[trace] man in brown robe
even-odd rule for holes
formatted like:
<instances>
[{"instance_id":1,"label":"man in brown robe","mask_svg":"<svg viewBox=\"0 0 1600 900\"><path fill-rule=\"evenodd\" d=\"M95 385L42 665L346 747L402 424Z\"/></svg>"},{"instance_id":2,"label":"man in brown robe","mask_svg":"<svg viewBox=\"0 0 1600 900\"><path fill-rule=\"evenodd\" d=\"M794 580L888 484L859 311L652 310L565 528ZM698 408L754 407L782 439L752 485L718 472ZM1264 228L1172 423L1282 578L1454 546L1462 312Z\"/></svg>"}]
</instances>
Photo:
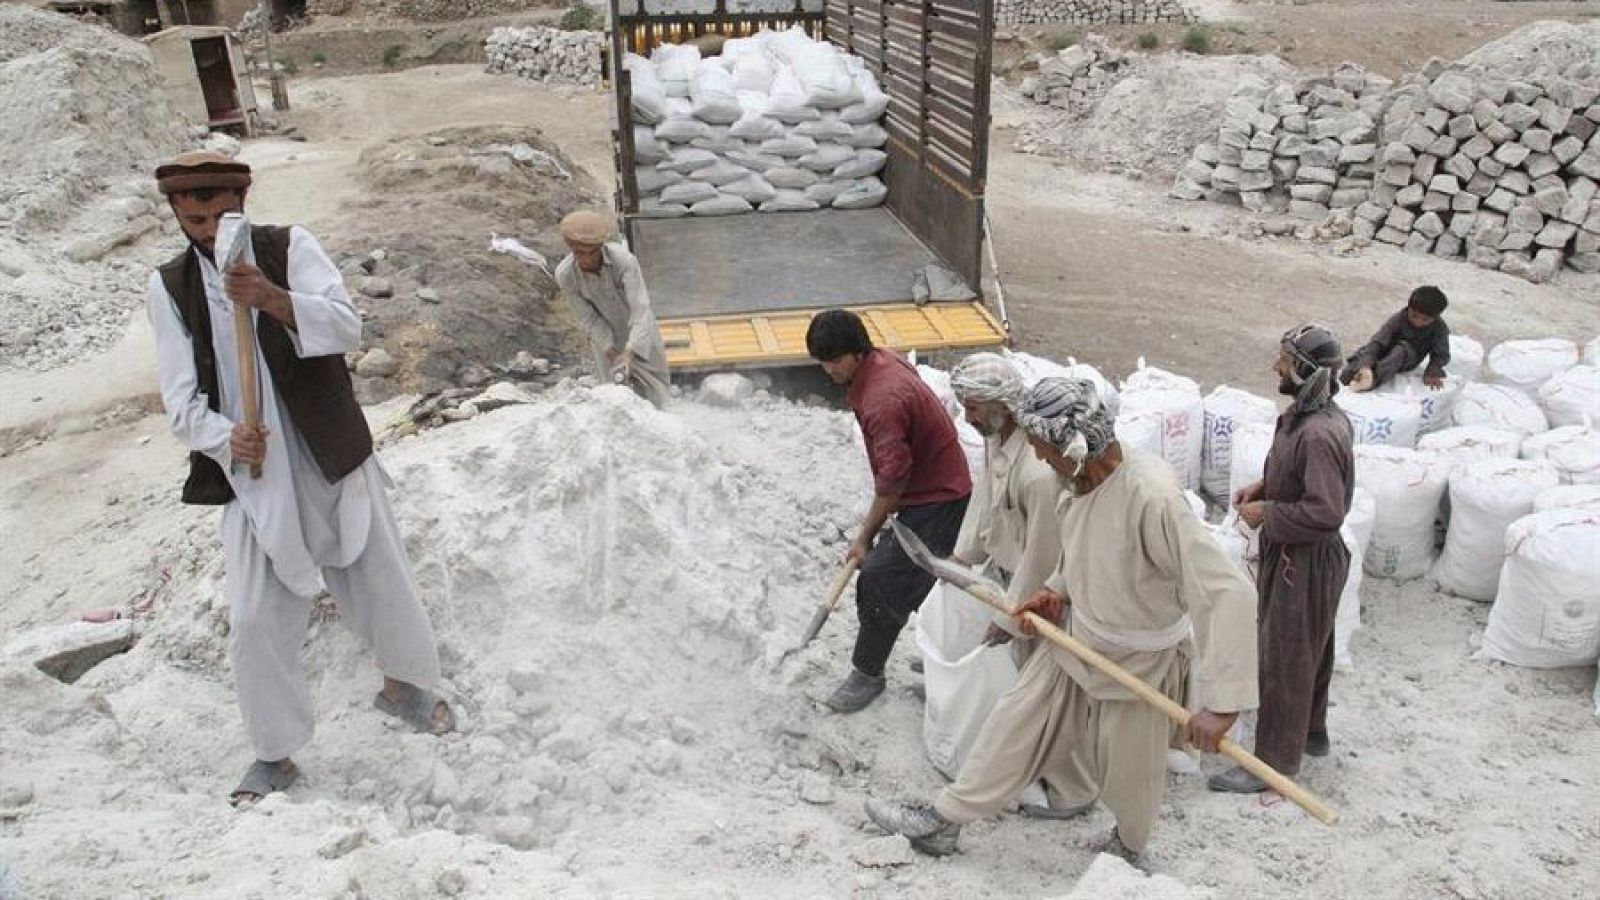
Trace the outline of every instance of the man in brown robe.
<instances>
[{"instance_id":1,"label":"man in brown robe","mask_svg":"<svg viewBox=\"0 0 1600 900\"><path fill-rule=\"evenodd\" d=\"M1302 755L1324 756L1331 751L1326 722L1329 686L1333 668L1335 615L1351 561L1340 531L1354 491L1353 430L1345 414L1330 401L1339 387L1335 375L1341 356L1335 335L1323 327L1306 325L1284 335L1274 370L1280 379L1280 391L1295 400L1279 418L1262 480L1240 490L1233 500L1244 522L1260 529L1258 638L1260 702L1254 754L1278 771L1290 776L1299 772ZM1208 780L1214 791L1254 793L1267 789L1265 783L1237 766Z\"/></svg>"}]
</instances>

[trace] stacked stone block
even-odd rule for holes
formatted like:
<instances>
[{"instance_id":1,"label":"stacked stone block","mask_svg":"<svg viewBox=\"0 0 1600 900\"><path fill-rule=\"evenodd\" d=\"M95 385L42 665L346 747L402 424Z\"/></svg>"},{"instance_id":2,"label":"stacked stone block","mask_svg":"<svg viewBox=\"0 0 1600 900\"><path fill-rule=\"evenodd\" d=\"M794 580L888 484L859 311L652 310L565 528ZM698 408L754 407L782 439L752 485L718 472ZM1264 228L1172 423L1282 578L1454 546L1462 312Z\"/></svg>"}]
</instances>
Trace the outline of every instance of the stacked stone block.
<instances>
[{"instance_id":1,"label":"stacked stone block","mask_svg":"<svg viewBox=\"0 0 1600 900\"><path fill-rule=\"evenodd\" d=\"M1181 0L997 0L995 7L996 21L1010 25L1061 23L1092 25L1111 24L1178 23L1198 21L1195 15Z\"/></svg>"},{"instance_id":2,"label":"stacked stone block","mask_svg":"<svg viewBox=\"0 0 1600 900\"><path fill-rule=\"evenodd\" d=\"M1121 77L1129 61L1128 55L1118 50L1104 37L1091 34L1078 43L1041 62L1037 74L1026 77L1020 85L1021 94L1037 102L1076 114L1088 112Z\"/></svg>"},{"instance_id":3,"label":"stacked stone block","mask_svg":"<svg viewBox=\"0 0 1600 900\"><path fill-rule=\"evenodd\" d=\"M511 74L547 83L598 84L602 77L602 60L601 49L605 39L604 33L596 31L570 31L536 26L526 27L498 27L491 32L485 43L488 72Z\"/></svg>"}]
</instances>

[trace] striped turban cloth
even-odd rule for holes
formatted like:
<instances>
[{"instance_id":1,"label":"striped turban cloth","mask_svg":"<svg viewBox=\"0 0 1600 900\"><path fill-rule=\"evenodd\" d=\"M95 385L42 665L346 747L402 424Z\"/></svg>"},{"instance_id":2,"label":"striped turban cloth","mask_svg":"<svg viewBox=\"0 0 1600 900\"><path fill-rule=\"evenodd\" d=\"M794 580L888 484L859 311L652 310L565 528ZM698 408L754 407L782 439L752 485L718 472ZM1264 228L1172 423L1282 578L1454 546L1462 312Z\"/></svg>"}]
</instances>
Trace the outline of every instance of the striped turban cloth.
<instances>
[{"instance_id":1,"label":"striped turban cloth","mask_svg":"<svg viewBox=\"0 0 1600 900\"><path fill-rule=\"evenodd\" d=\"M1086 450L1085 458L1092 459L1103 455L1115 440L1114 423L1116 410L1102 401L1093 382L1084 379L1053 377L1041 380L1024 394L1017 415L1018 421L1028 434L1051 445L1064 454L1071 455L1069 448L1080 437Z\"/></svg>"},{"instance_id":2,"label":"striped turban cloth","mask_svg":"<svg viewBox=\"0 0 1600 900\"><path fill-rule=\"evenodd\" d=\"M986 402L997 402L1015 412L1023 395L1024 387L1020 373L1011 361L995 353L976 353L965 358L950 371L950 385L959 401Z\"/></svg>"}]
</instances>

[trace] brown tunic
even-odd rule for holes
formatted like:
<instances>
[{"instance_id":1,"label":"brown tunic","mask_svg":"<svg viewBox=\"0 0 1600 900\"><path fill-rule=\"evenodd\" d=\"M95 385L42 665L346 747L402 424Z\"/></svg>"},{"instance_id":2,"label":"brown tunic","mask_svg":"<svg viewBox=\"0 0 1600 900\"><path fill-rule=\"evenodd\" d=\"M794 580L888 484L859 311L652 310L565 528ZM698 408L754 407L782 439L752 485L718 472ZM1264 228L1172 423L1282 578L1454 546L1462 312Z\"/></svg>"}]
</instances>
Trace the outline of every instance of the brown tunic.
<instances>
[{"instance_id":1,"label":"brown tunic","mask_svg":"<svg viewBox=\"0 0 1600 900\"><path fill-rule=\"evenodd\" d=\"M1260 705L1255 754L1286 775L1298 772L1308 733L1326 731L1327 694L1333 666L1333 631L1338 604L1351 560L1340 533L1354 490L1352 427L1343 411L1333 406L1301 417L1290 411L1280 416L1265 468L1262 497L1267 507L1261 530L1258 628Z\"/></svg>"}]
</instances>

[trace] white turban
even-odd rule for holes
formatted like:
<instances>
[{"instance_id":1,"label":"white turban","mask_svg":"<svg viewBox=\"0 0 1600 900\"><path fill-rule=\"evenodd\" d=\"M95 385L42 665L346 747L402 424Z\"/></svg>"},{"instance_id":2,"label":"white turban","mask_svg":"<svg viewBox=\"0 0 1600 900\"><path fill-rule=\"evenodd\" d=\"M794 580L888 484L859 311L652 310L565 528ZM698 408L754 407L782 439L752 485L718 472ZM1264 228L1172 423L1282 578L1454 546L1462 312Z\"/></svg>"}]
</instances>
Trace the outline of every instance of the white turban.
<instances>
[{"instance_id":1,"label":"white turban","mask_svg":"<svg viewBox=\"0 0 1600 900\"><path fill-rule=\"evenodd\" d=\"M950 385L958 400L978 402L998 402L1014 412L1022 398L1024 387L1020 372L1009 359L994 353L976 353L965 358L950 371Z\"/></svg>"}]
</instances>

